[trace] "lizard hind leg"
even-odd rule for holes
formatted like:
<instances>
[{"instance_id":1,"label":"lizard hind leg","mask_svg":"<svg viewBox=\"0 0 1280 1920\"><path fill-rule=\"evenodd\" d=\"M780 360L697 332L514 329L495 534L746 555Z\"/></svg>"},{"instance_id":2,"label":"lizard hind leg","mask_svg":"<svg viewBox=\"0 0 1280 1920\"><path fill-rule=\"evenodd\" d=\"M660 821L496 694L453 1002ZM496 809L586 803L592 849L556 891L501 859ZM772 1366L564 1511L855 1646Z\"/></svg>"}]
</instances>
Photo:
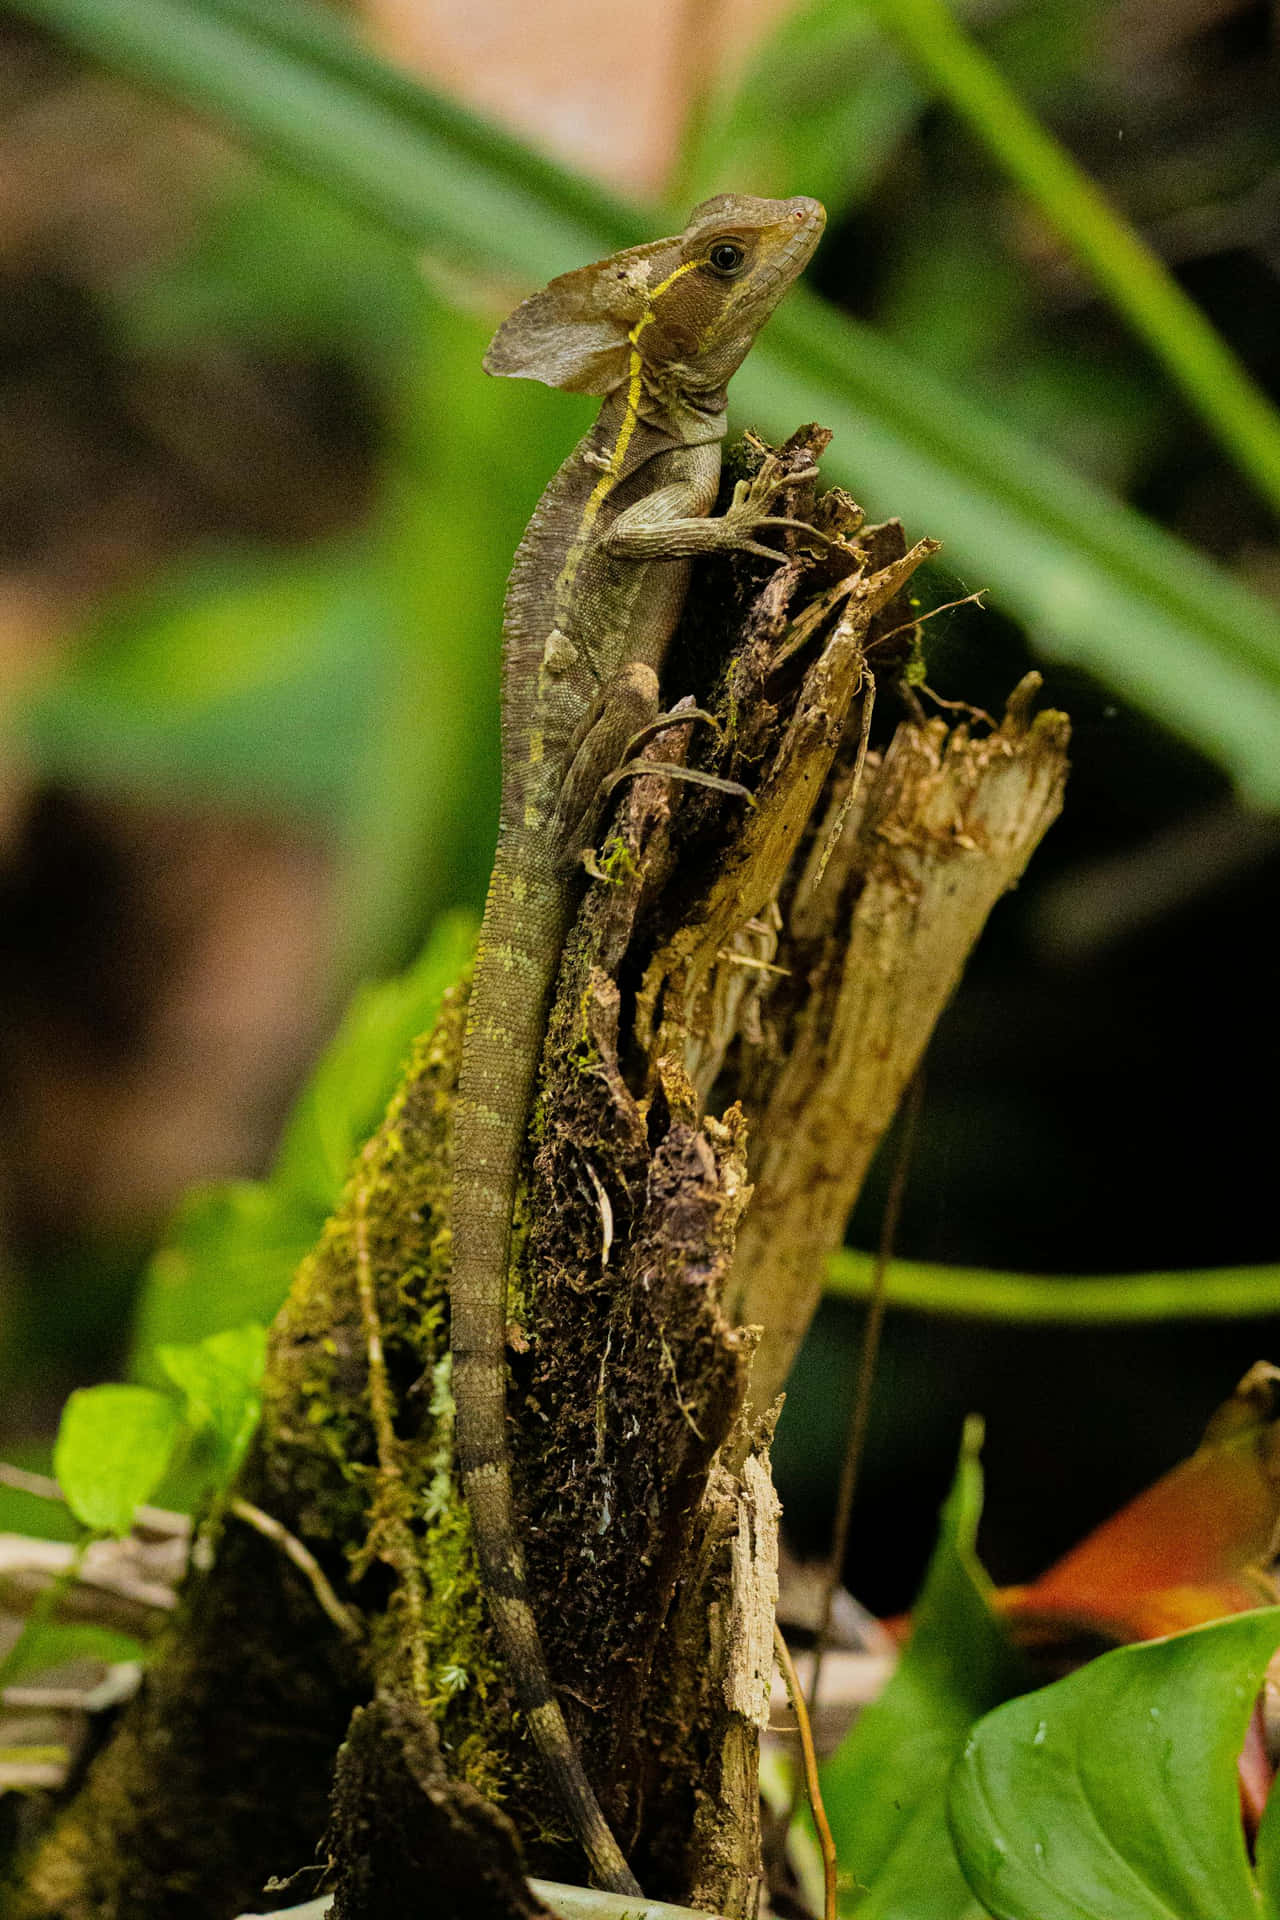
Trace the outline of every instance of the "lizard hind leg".
<instances>
[{"instance_id":1,"label":"lizard hind leg","mask_svg":"<svg viewBox=\"0 0 1280 1920\"><path fill-rule=\"evenodd\" d=\"M658 735L675 727L701 721L710 726L719 740L723 737L719 722L713 714L695 704L690 696L674 708L657 714L629 741L623 761L604 777L601 800L608 800L623 781L638 776L657 775L710 789L755 805L754 795L740 782L682 764L639 757L642 748Z\"/></svg>"},{"instance_id":2,"label":"lizard hind leg","mask_svg":"<svg viewBox=\"0 0 1280 1920\"><path fill-rule=\"evenodd\" d=\"M642 662L628 662L603 686L565 774L556 807L555 830L560 857L570 866L594 843L610 791L610 778L624 762L630 742L649 727L659 712L659 686L656 671Z\"/></svg>"}]
</instances>

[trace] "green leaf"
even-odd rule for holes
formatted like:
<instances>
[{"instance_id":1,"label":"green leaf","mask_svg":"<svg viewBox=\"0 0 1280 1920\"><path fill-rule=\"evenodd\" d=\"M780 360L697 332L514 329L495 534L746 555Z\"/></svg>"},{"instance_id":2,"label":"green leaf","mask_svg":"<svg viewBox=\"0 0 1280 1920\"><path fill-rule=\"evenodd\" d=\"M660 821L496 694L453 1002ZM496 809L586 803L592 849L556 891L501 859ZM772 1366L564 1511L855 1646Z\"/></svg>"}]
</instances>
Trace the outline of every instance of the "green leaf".
<instances>
[{"instance_id":1,"label":"green leaf","mask_svg":"<svg viewBox=\"0 0 1280 1920\"><path fill-rule=\"evenodd\" d=\"M99 615L71 661L20 707L14 721L25 750L46 773L140 789L165 789L306 814L340 827L356 803L355 773L365 756L378 702L379 678L388 674L386 589L362 548L344 542L289 563L245 553L198 560Z\"/></svg>"},{"instance_id":2,"label":"green leaf","mask_svg":"<svg viewBox=\"0 0 1280 1920\"><path fill-rule=\"evenodd\" d=\"M997 1708L975 1728L951 1786L950 1817L961 1864L976 1896L1001 1920L1259 1920L1259 1892L1248 1864L1235 1768L1257 1692L1280 1637L1280 1607L1214 1622L1179 1636L1109 1652L1056 1684Z\"/></svg>"},{"instance_id":3,"label":"green leaf","mask_svg":"<svg viewBox=\"0 0 1280 1920\"><path fill-rule=\"evenodd\" d=\"M431 1027L444 992L465 968L475 939L475 922L469 914L455 913L442 917L416 961L397 978L359 988L287 1121L272 1180L273 1186L323 1219L336 1202L359 1148L379 1124L414 1039Z\"/></svg>"},{"instance_id":4,"label":"green leaf","mask_svg":"<svg viewBox=\"0 0 1280 1920\"><path fill-rule=\"evenodd\" d=\"M88 1623L53 1624L37 1621L25 1629L12 1657L5 1660L5 1686L12 1686L29 1676L77 1661L94 1661L109 1665L143 1659L146 1649L141 1642L129 1635Z\"/></svg>"},{"instance_id":5,"label":"green leaf","mask_svg":"<svg viewBox=\"0 0 1280 1920\"><path fill-rule=\"evenodd\" d=\"M875 1920L967 1920L978 1913L956 1861L946 1826L946 1789L949 1773L975 1718L1025 1683L1024 1673L990 1604L990 1586L973 1550L983 1491L978 1456L982 1423L969 1422L956 1481L942 1514L940 1536L913 1619L912 1639L884 1693L862 1715L837 1754L822 1770L822 1788L843 1874L854 1876L856 1891L842 1900L842 1911Z\"/></svg>"},{"instance_id":6,"label":"green leaf","mask_svg":"<svg viewBox=\"0 0 1280 1920\"><path fill-rule=\"evenodd\" d=\"M210 1427L217 1437L223 1466L229 1476L242 1457L260 1416L259 1388L266 1359L266 1329L258 1323L214 1333L198 1343L187 1345L162 1344L156 1348L157 1364L184 1396L186 1417L193 1428Z\"/></svg>"},{"instance_id":7,"label":"green leaf","mask_svg":"<svg viewBox=\"0 0 1280 1920\"><path fill-rule=\"evenodd\" d=\"M149 1380L158 1378L151 1352L161 1343L190 1343L230 1325L269 1321L278 1309L295 1268L318 1234L315 1206L300 1204L291 1193L280 1193L270 1182L233 1182L194 1189L182 1199L164 1241L148 1265L135 1321L133 1369Z\"/></svg>"},{"instance_id":8,"label":"green leaf","mask_svg":"<svg viewBox=\"0 0 1280 1920\"><path fill-rule=\"evenodd\" d=\"M415 1037L431 1029L444 991L464 968L474 941L474 920L466 914L443 916L415 962L401 977L359 991L287 1120L276 1165L268 1181L225 1183L198 1189L185 1197L164 1242L150 1261L136 1315L132 1368L146 1379L158 1379L155 1348L173 1345L187 1347L230 1326L270 1322L284 1298L293 1273L337 1203L355 1154L380 1122Z\"/></svg>"},{"instance_id":9,"label":"green leaf","mask_svg":"<svg viewBox=\"0 0 1280 1920\"><path fill-rule=\"evenodd\" d=\"M129 1532L137 1506L148 1500L167 1470L182 1421L176 1404L166 1395L141 1386L106 1384L74 1392L65 1405L54 1450L54 1470L71 1509L87 1528L123 1536Z\"/></svg>"}]
</instances>

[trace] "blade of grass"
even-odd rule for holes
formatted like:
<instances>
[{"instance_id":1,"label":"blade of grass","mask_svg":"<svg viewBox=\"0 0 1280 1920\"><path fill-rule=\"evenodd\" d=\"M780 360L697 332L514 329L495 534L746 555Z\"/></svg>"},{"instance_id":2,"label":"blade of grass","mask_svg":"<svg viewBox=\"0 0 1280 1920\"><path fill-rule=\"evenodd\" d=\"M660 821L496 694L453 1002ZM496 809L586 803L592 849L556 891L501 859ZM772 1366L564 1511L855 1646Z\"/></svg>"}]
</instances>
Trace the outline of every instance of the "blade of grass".
<instances>
[{"instance_id":1,"label":"blade of grass","mask_svg":"<svg viewBox=\"0 0 1280 1920\"><path fill-rule=\"evenodd\" d=\"M438 249L466 266L522 280L537 280L642 234L644 224L609 196L380 62L320 9L267 0L261 8L234 5L234 0L23 0L18 10L107 65L214 116L227 127L412 242Z\"/></svg>"},{"instance_id":2,"label":"blade of grass","mask_svg":"<svg viewBox=\"0 0 1280 1920\"><path fill-rule=\"evenodd\" d=\"M870 10L1073 248L1115 305L1158 357L1187 398L1276 510L1280 512L1280 418L1211 324L1096 185L1030 113L990 59L959 26L945 0L865 0Z\"/></svg>"},{"instance_id":3,"label":"blade of grass","mask_svg":"<svg viewBox=\"0 0 1280 1920\"><path fill-rule=\"evenodd\" d=\"M1050 648L1088 668L1220 761L1258 805L1280 806L1280 616L1256 595L1002 426L886 342L810 296L790 301L736 382L737 416L788 432L797 419L822 419L838 436L825 470L875 509L896 512L943 537L951 564L1001 597ZM641 231L634 212L384 66L349 39L335 20L285 0L100 0L16 0L16 9L135 78L220 117L234 132L391 228L475 271L528 283L610 250Z\"/></svg>"},{"instance_id":4,"label":"blade of grass","mask_svg":"<svg viewBox=\"0 0 1280 1920\"><path fill-rule=\"evenodd\" d=\"M1224 1319L1262 1317L1280 1310L1280 1265L1089 1277L1045 1276L951 1266L895 1259L889 1274L888 1307L946 1317L998 1321L1012 1324L1089 1325L1160 1322L1178 1319ZM871 1254L844 1248L828 1262L827 1294L862 1302L871 1298L876 1261Z\"/></svg>"}]
</instances>

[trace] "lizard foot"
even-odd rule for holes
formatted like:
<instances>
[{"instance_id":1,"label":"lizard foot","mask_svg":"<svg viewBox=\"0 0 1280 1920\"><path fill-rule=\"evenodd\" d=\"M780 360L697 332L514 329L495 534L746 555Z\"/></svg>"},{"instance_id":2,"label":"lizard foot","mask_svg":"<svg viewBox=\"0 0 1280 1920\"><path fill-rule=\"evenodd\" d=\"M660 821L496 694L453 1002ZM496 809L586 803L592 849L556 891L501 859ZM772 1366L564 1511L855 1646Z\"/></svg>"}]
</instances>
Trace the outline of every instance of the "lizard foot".
<instances>
[{"instance_id":1,"label":"lizard foot","mask_svg":"<svg viewBox=\"0 0 1280 1920\"><path fill-rule=\"evenodd\" d=\"M789 530L796 531L818 546L829 547L834 544L830 536L810 523L774 513L773 507L776 500L808 476L785 473L776 457L770 456L753 477L738 482L722 521L727 546L778 561L788 558L785 554L742 535Z\"/></svg>"},{"instance_id":2,"label":"lizard foot","mask_svg":"<svg viewBox=\"0 0 1280 1920\"><path fill-rule=\"evenodd\" d=\"M739 782L720 777L703 770L672 763L643 760L630 761L613 772L601 785L606 798L612 794L623 780L637 776L656 775L711 789L731 797L745 800L751 807L756 805L751 791Z\"/></svg>"},{"instance_id":3,"label":"lizard foot","mask_svg":"<svg viewBox=\"0 0 1280 1920\"><path fill-rule=\"evenodd\" d=\"M627 764L640 753L641 749L659 734L673 727L700 720L710 726L718 738L722 737L722 729L716 717L705 709L691 705L680 705L657 715L630 738L625 751L623 763Z\"/></svg>"}]
</instances>

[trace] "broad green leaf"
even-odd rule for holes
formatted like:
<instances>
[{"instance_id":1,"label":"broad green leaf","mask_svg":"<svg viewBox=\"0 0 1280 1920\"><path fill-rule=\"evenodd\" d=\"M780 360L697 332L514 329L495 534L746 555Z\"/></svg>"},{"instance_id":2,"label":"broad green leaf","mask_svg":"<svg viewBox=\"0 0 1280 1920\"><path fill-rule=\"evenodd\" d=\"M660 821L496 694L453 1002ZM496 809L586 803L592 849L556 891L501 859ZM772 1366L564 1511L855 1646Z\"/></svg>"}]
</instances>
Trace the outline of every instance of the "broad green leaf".
<instances>
[{"instance_id":1,"label":"broad green leaf","mask_svg":"<svg viewBox=\"0 0 1280 1920\"><path fill-rule=\"evenodd\" d=\"M380 695L379 677L388 674L386 592L362 547L346 542L297 561L233 554L196 562L110 608L97 619L73 660L20 708L15 721L26 751L48 773L139 789L163 788L310 814L338 828L354 806L353 774L366 750Z\"/></svg>"},{"instance_id":2,"label":"broad green leaf","mask_svg":"<svg viewBox=\"0 0 1280 1920\"><path fill-rule=\"evenodd\" d=\"M76 1661L92 1660L109 1665L142 1659L146 1653L143 1644L131 1636L86 1622L60 1624L34 1621L25 1628L11 1655L5 1658L5 1686L12 1686L31 1676Z\"/></svg>"},{"instance_id":3,"label":"broad green leaf","mask_svg":"<svg viewBox=\"0 0 1280 1920\"><path fill-rule=\"evenodd\" d=\"M129 1532L136 1508L151 1497L168 1467L181 1426L181 1416L173 1399L143 1386L106 1384L73 1392L64 1408L54 1450L54 1469L70 1508L87 1528L123 1536Z\"/></svg>"},{"instance_id":4,"label":"broad green leaf","mask_svg":"<svg viewBox=\"0 0 1280 1920\"><path fill-rule=\"evenodd\" d=\"M474 922L463 914L442 917L411 969L392 980L360 990L290 1114L274 1170L267 1181L225 1183L196 1190L185 1198L165 1240L149 1264L135 1323L132 1367L148 1381L160 1378L153 1351L160 1345L187 1345L246 1322L269 1323L285 1297L291 1277L338 1200L355 1154L379 1123L415 1037L431 1028L443 993L465 966L474 940Z\"/></svg>"},{"instance_id":5,"label":"broad green leaf","mask_svg":"<svg viewBox=\"0 0 1280 1920\"><path fill-rule=\"evenodd\" d=\"M379 1123L414 1039L431 1027L443 995L467 964L474 940L475 926L470 915L455 913L442 917L413 966L392 980L359 988L287 1121L272 1178L273 1188L310 1207L321 1220L334 1204L349 1173L354 1156Z\"/></svg>"},{"instance_id":6,"label":"broad green leaf","mask_svg":"<svg viewBox=\"0 0 1280 1920\"><path fill-rule=\"evenodd\" d=\"M981 1426L969 1422L957 1478L942 1515L940 1536L913 1619L912 1639L884 1693L863 1714L835 1757L822 1770L822 1785L843 1875L854 1877L854 1893L843 1896L841 1911L868 1920L966 1920L978 1913L955 1859L946 1826L946 1781L974 1719L1025 1683L1021 1666L990 1606L990 1586L975 1556L974 1543L983 1494L977 1453Z\"/></svg>"},{"instance_id":7,"label":"broad green leaf","mask_svg":"<svg viewBox=\"0 0 1280 1920\"><path fill-rule=\"evenodd\" d=\"M156 1348L157 1364L184 1396L187 1421L195 1428L210 1427L218 1439L221 1462L229 1475L240 1461L257 1424L260 1412L259 1389L266 1357L266 1330L262 1325L254 1323L210 1335L198 1343L186 1345L162 1344Z\"/></svg>"},{"instance_id":8,"label":"broad green leaf","mask_svg":"<svg viewBox=\"0 0 1280 1920\"><path fill-rule=\"evenodd\" d=\"M296 1266L316 1238L319 1224L315 1207L277 1190L271 1182L231 1182L194 1189L184 1196L164 1240L148 1264L135 1321L133 1369L149 1380L159 1379L152 1350L161 1343L190 1343L230 1325L270 1321L279 1307Z\"/></svg>"},{"instance_id":9,"label":"broad green leaf","mask_svg":"<svg viewBox=\"0 0 1280 1920\"><path fill-rule=\"evenodd\" d=\"M1236 1768L1248 1720L1268 1662L1280 1641L1280 1607L1231 1617L1185 1634L1109 1652L1050 1687L1000 1706L976 1726L952 1782L949 1816L961 1864L977 1898L1000 1920L1260 1920L1260 1897L1246 1854Z\"/></svg>"},{"instance_id":10,"label":"broad green leaf","mask_svg":"<svg viewBox=\"0 0 1280 1920\"><path fill-rule=\"evenodd\" d=\"M1223 764L1258 804L1280 804L1280 614L1233 578L1082 480L874 333L799 293L780 311L734 384L736 413L770 433L789 432L798 420L821 419L837 433L824 471L853 490L873 512L893 512L945 541L948 561L972 585L988 587L1050 650L1092 671ZM234 131L384 224L475 272L528 284L641 237L653 224L383 65L353 42L336 16L284 0L18 0L19 10L121 70L216 114Z\"/></svg>"},{"instance_id":11,"label":"broad green leaf","mask_svg":"<svg viewBox=\"0 0 1280 1920\"><path fill-rule=\"evenodd\" d=\"M951 1317L1025 1324L1107 1325L1190 1319L1257 1318L1280 1311L1280 1265L1267 1265L1089 1277L1027 1274L895 1259L888 1274L887 1297L889 1307ZM829 1258L826 1290L835 1296L857 1300L869 1299L874 1287L876 1260L871 1253L845 1248Z\"/></svg>"}]
</instances>

